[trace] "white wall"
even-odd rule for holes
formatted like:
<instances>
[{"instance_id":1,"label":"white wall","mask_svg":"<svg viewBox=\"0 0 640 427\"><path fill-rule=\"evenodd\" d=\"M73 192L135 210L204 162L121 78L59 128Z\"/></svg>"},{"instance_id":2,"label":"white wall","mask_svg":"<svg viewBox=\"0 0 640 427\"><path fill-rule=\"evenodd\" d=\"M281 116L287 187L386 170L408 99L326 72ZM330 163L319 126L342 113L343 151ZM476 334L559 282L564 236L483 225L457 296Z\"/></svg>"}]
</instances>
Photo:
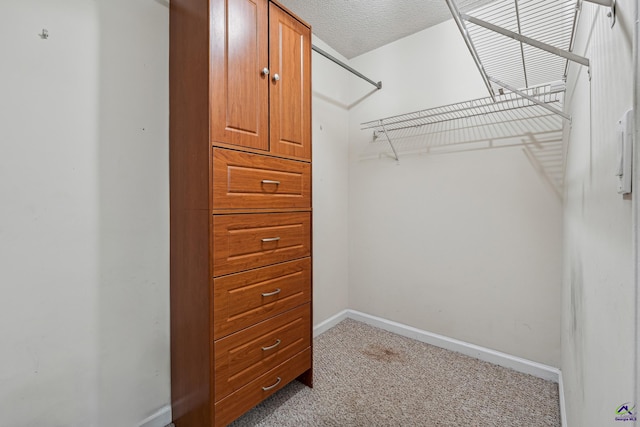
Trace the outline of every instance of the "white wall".
<instances>
[{"instance_id":1,"label":"white wall","mask_svg":"<svg viewBox=\"0 0 640 427\"><path fill-rule=\"evenodd\" d=\"M0 17L0 76L0 145L0 198L0 335L3 339L0 354L0 424L10 426L133 426L169 402L168 234L168 6L161 1L4 0ZM50 32L48 41L37 37L44 27Z\"/></svg>"},{"instance_id":2,"label":"white wall","mask_svg":"<svg viewBox=\"0 0 640 427\"><path fill-rule=\"evenodd\" d=\"M313 168L313 203L314 215L313 219L314 317L313 321L315 325L348 308L348 140L348 73L332 62L314 52L312 60L312 77L313 95L312 104ZM339 55L317 37L313 37L313 44L339 58Z\"/></svg>"},{"instance_id":3,"label":"white wall","mask_svg":"<svg viewBox=\"0 0 640 427\"><path fill-rule=\"evenodd\" d=\"M616 158L616 122L633 103L632 49L634 1L620 0L617 4L617 22L612 29L604 8L584 2L574 50L591 60L591 82L585 68L574 66L570 67L567 107L573 118L568 140L564 221L564 261L562 340L562 364L569 426L597 427L619 425L614 419L617 406L633 400L634 369L634 302L635 288L633 278L631 200L617 194L614 174Z\"/></svg>"},{"instance_id":4,"label":"white wall","mask_svg":"<svg viewBox=\"0 0 640 427\"><path fill-rule=\"evenodd\" d=\"M440 334L554 366L560 363L560 314L562 203L543 171L535 166L522 148L530 142L524 133L513 135L504 148L489 148L489 142L480 140L468 145L446 147L437 154L421 155L408 153L427 149L421 143L400 145L400 160L398 164L387 156L372 155L371 147L380 146L390 152L382 138L371 144L372 132L360 130L360 122L486 96L486 90L454 23L449 21L353 59L350 63L363 73L383 82L383 89L369 96L350 110L350 202L349 207L350 265L349 306L354 309ZM561 156L558 141L551 141L555 155ZM444 143L450 143L455 134L444 134ZM359 86L353 91L360 94L369 89Z\"/></svg>"}]
</instances>

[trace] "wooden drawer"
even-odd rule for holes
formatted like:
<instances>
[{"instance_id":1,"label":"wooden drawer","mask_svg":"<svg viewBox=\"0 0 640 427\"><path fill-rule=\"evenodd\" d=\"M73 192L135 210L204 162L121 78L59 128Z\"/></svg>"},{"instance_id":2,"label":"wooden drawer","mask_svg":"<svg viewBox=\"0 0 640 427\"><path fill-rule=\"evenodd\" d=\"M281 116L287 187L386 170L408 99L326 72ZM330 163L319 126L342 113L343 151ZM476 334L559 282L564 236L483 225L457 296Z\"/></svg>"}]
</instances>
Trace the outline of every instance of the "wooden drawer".
<instances>
[{"instance_id":1,"label":"wooden drawer","mask_svg":"<svg viewBox=\"0 0 640 427\"><path fill-rule=\"evenodd\" d=\"M311 261L309 257L300 260L288 262L213 279L214 339L218 339L310 301L311 293Z\"/></svg>"},{"instance_id":2,"label":"wooden drawer","mask_svg":"<svg viewBox=\"0 0 640 427\"><path fill-rule=\"evenodd\" d=\"M307 212L297 213L217 215L213 215L213 272L215 277L241 271L310 256L311 252L311 213Z\"/></svg>"},{"instance_id":3,"label":"wooden drawer","mask_svg":"<svg viewBox=\"0 0 640 427\"><path fill-rule=\"evenodd\" d=\"M218 148L213 148L213 209L264 208L275 208L279 209L296 208L311 208L311 167L310 163L275 158L262 155L246 153Z\"/></svg>"},{"instance_id":4,"label":"wooden drawer","mask_svg":"<svg viewBox=\"0 0 640 427\"><path fill-rule=\"evenodd\" d=\"M216 378L215 382L215 401L217 402L310 346L310 304L306 304L214 342Z\"/></svg>"},{"instance_id":5,"label":"wooden drawer","mask_svg":"<svg viewBox=\"0 0 640 427\"><path fill-rule=\"evenodd\" d=\"M219 402L215 403L215 425L225 426L271 395L278 391L304 372L311 368L311 349L307 348L290 359L256 379Z\"/></svg>"}]
</instances>

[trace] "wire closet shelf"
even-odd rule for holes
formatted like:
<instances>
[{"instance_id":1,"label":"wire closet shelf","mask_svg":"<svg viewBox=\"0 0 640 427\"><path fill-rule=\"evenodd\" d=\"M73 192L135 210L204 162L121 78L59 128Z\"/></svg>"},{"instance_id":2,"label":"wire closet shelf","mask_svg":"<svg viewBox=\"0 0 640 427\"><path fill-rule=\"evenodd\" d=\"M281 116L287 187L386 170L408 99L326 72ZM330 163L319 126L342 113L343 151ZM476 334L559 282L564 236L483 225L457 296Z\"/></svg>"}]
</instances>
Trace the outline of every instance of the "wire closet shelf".
<instances>
[{"instance_id":1,"label":"wire closet shelf","mask_svg":"<svg viewBox=\"0 0 640 427\"><path fill-rule=\"evenodd\" d=\"M362 123L361 130L373 129L375 137L384 134L409 129L415 129L448 121L460 120L473 117L481 117L483 122L489 124L493 122L497 123L503 120L500 114L512 110L527 109L536 115L540 115L541 103L552 106L562 106L564 87L548 84L523 90L524 93L538 101L538 103L512 92L496 96L495 103L491 97L481 98L407 113Z\"/></svg>"},{"instance_id":2,"label":"wire closet shelf","mask_svg":"<svg viewBox=\"0 0 640 427\"><path fill-rule=\"evenodd\" d=\"M452 14L458 24L463 38L468 39L472 53L477 55L481 69L491 83L490 91L496 93L505 86L496 83L495 78L515 88L527 88L566 79L568 61L580 61L583 65L589 61L573 53L573 41L581 4L579 0L500 0L469 10L470 5L458 10L456 0L448 0Z\"/></svg>"}]
</instances>

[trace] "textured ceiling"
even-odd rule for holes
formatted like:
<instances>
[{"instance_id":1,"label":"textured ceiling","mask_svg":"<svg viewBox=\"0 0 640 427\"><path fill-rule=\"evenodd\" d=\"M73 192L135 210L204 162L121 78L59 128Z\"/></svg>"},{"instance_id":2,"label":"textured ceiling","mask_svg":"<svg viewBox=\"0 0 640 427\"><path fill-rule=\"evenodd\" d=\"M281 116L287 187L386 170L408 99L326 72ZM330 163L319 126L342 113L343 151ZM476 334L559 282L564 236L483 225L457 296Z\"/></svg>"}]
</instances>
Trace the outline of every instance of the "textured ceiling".
<instances>
[{"instance_id":1,"label":"textured ceiling","mask_svg":"<svg viewBox=\"0 0 640 427\"><path fill-rule=\"evenodd\" d=\"M349 59L417 32L450 19L451 15L445 0L282 0L278 1L312 26L313 33L345 57ZM455 2L461 10L468 11L492 1L493 0L459 0Z\"/></svg>"}]
</instances>

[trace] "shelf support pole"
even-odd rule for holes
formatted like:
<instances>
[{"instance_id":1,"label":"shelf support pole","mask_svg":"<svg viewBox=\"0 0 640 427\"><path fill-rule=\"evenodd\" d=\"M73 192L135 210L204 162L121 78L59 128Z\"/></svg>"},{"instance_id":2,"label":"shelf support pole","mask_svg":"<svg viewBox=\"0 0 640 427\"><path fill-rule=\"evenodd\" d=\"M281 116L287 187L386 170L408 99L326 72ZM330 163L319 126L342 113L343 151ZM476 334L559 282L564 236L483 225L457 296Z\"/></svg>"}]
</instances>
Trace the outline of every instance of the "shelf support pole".
<instances>
[{"instance_id":1,"label":"shelf support pole","mask_svg":"<svg viewBox=\"0 0 640 427\"><path fill-rule=\"evenodd\" d=\"M585 66L589 67L589 59L559 48L553 46L514 32L474 17L462 13L462 18L466 21L519 41L556 55Z\"/></svg>"},{"instance_id":2,"label":"shelf support pole","mask_svg":"<svg viewBox=\"0 0 640 427\"><path fill-rule=\"evenodd\" d=\"M511 86L496 79L489 77L490 81L508 90L517 94L522 97L527 99L543 108L544 108L553 113L559 115L570 122L572 117L562 111L551 106Z\"/></svg>"},{"instance_id":3,"label":"shelf support pole","mask_svg":"<svg viewBox=\"0 0 640 427\"><path fill-rule=\"evenodd\" d=\"M384 125L381 121L380 125L382 129L385 136L391 147L396 161L399 162L399 158L396 150L391 140L388 135L387 131Z\"/></svg>"},{"instance_id":4,"label":"shelf support pole","mask_svg":"<svg viewBox=\"0 0 640 427\"><path fill-rule=\"evenodd\" d=\"M454 20L466 44L486 86L493 101L496 102L495 94L489 81L488 76L480 59L473 43L469 35L461 14L453 0L445 0L450 10Z\"/></svg>"}]
</instances>

